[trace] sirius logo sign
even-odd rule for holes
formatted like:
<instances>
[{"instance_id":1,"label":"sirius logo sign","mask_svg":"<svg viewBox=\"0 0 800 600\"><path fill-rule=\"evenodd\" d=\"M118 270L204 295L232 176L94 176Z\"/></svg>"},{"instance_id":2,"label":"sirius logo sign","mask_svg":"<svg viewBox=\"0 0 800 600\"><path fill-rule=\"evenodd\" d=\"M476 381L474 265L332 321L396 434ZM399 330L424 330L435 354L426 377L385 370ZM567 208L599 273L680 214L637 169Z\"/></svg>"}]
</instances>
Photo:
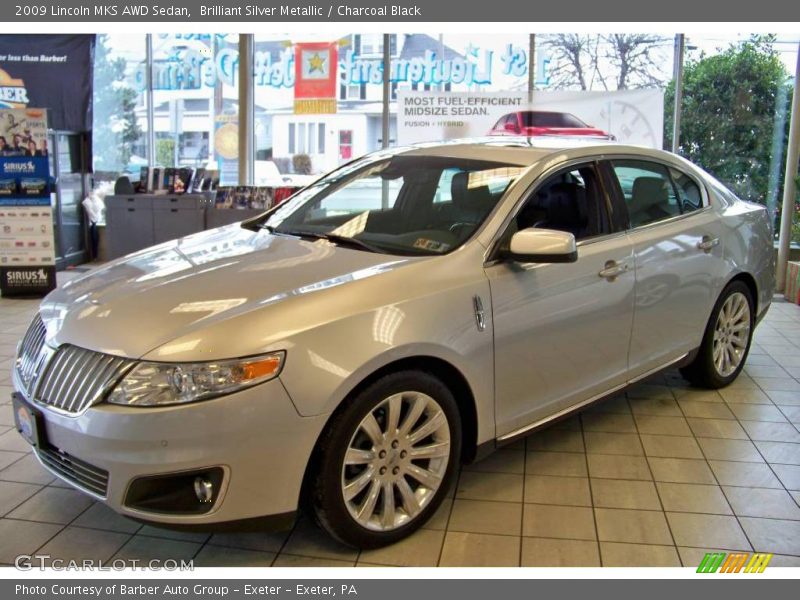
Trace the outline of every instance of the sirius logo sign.
<instances>
[{"instance_id":1,"label":"sirius logo sign","mask_svg":"<svg viewBox=\"0 0 800 600\"><path fill-rule=\"evenodd\" d=\"M28 174L32 174L36 172L36 166L33 161L27 161L23 162L5 162L3 165L4 169L3 170L4 174L11 175Z\"/></svg>"},{"instance_id":2,"label":"sirius logo sign","mask_svg":"<svg viewBox=\"0 0 800 600\"><path fill-rule=\"evenodd\" d=\"M7 280L9 284L18 285L39 285L46 284L48 279L47 272L43 269L39 269L35 270L25 270L11 271L7 272Z\"/></svg>"},{"instance_id":3,"label":"sirius logo sign","mask_svg":"<svg viewBox=\"0 0 800 600\"><path fill-rule=\"evenodd\" d=\"M29 102L28 93L23 80L11 77L5 70L0 69L0 107L7 108L25 108Z\"/></svg>"}]
</instances>

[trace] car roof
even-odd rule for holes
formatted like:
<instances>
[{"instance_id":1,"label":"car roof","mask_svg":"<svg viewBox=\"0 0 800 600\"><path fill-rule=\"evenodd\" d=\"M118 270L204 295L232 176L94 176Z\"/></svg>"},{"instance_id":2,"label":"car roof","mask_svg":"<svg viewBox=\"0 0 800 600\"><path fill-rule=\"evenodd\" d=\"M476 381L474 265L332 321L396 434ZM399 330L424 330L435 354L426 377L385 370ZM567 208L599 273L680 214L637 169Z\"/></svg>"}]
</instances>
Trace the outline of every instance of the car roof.
<instances>
[{"instance_id":1,"label":"car roof","mask_svg":"<svg viewBox=\"0 0 800 600\"><path fill-rule=\"evenodd\" d=\"M458 158L490 160L524 166L529 166L547 157L566 151L584 150L584 152L570 153L589 156L608 154L636 154L646 157L663 158L666 152L641 146L624 145L583 136L559 136L491 136L476 138L467 138L435 143L421 143L396 150L399 153L414 156L437 156Z\"/></svg>"}]
</instances>

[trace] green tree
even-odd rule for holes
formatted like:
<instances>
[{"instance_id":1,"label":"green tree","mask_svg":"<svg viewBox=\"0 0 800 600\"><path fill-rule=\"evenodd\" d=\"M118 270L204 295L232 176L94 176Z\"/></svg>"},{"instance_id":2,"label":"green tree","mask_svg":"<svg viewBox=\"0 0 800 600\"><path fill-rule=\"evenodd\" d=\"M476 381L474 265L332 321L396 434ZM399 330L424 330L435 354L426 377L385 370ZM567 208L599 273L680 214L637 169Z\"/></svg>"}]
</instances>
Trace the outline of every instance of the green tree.
<instances>
[{"instance_id":1,"label":"green tree","mask_svg":"<svg viewBox=\"0 0 800 600\"><path fill-rule=\"evenodd\" d=\"M175 153L175 141L171 138L160 138L156 140L156 164L162 166L173 166L175 162L174 151Z\"/></svg>"},{"instance_id":2,"label":"green tree","mask_svg":"<svg viewBox=\"0 0 800 600\"><path fill-rule=\"evenodd\" d=\"M124 58L113 56L106 36L98 34L95 48L93 104L93 129L92 138L95 171L106 171L117 172L124 171L130 160L134 145L142 135L136 116L137 91L126 82L126 62Z\"/></svg>"},{"instance_id":3,"label":"green tree","mask_svg":"<svg viewBox=\"0 0 800 600\"><path fill-rule=\"evenodd\" d=\"M773 45L774 36L756 36L746 42L734 45L716 55L700 57L685 63L679 153L704 168L726 184L741 198L766 204L770 181L770 165L773 160L784 160L788 137L788 118L784 122L786 127L776 132L776 115L787 109L792 98L788 74ZM672 80L665 91L665 144L669 145L672 135L672 116L675 88ZM779 182L773 182L773 196L780 198ZM782 138L776 146L772 143L776 134ZM774 146L779 151L773 156Z\"/></svg>"}]
</instances>

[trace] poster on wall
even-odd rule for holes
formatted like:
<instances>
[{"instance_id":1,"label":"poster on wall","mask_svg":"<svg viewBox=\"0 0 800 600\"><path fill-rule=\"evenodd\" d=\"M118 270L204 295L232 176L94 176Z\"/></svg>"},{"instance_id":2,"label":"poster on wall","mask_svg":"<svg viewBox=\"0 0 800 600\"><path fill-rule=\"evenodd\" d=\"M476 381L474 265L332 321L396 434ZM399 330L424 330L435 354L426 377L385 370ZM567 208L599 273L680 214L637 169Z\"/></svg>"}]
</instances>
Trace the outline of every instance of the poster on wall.
<instances>
[{"instance_id":1,"label":"poster on wall","mask_svg":"<svg viewBox=\"0 0 800 600\"><path fill-rule=\"evenodd\" d=\"M226 112L215 116L214 147L214 156L219 174L219 181L224 185L230 185L237 182L239 174L238 169L239 145L238 122L238 114L234 112Z\"/></svg>"},{"instance_id":2,"label":"poster on wall","mask_svg":"<svg viewBox=\"0 0 800 600\"><path fill-rule=\"evenodd\" d=\"M91 103L92 95L93 59L95 36L86 34L75 35L67 34L39 35L11 34L4 32L0 39L0 108L40 107L47 110L49 126L56 130L87 131L92 129Z\"/></svg>"},{"instance_id":3,"label":"poster on wall","mask_svg":"<svg viewBox=\"0 0 800 600\"><path fill-rule=\"evenodd\" d=\"M398 96L398 140L401 145L470 137L519 135L530 136L587 136L629 144L658 148L663 145L663 91L659 89L600 91L536 91L530 104L527 92L486 93L474 92L419 91L399 91Z\"/></svg>"},{"instance_id":4,"label":"poster on wall","mask_svg":"<svg viewBox=\"0 0 800 600\"><path fill-rule=\"evenodd\" d=\"M45 109L16 108L12 109L0 109L0 291L3 296L24 295L43 295L55 288L55 256L47 139L47 118Z\"/></svg>"},{"instance_id":5,"label":"poster on wall","mask_svg":"<svg viewBox=\"0 0 800 600\"><path fill-rule=\"evenodd\" d=\"M294 114L324 114L337 112L337 101L336 97L337 87L338 44L334 42L330 43L297 43L295 48Z\"/></svg>"}]
</instances>

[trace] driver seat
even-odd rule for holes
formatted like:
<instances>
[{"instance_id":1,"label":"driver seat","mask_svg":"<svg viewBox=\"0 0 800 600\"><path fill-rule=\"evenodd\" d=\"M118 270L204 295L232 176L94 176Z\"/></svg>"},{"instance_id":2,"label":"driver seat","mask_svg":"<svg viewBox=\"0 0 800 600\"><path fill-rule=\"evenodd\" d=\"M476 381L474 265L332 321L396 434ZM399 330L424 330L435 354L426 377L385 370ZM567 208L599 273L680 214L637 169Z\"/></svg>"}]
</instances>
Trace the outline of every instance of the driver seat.
<instances>
[{"instance_id":1,"label":"driver seat","mask_svg":"<svg viewBox=\"0 0 800 600\"><path fill-rule=\"evenodd\" d=\"M546 217L539 226L546 228L572 233L577 240L586 237L589 226L586 202L586 193L583 187L573 182L559 182L551 185L547 190Z\"/></svg>"},{"instance_id":2,"label":"driver seat","mask_svg":"<svg viewBox=\"0 0 800 600\"><path fill-rule=\"evenodd\" d=\"M496 199L486 185L469 188L469 172L460 172L453 176L451 184L451 194L454 211L453 217L453 223L465 223L476 224L482 221L495 205Z\"/></svg>"}]
</instances>

